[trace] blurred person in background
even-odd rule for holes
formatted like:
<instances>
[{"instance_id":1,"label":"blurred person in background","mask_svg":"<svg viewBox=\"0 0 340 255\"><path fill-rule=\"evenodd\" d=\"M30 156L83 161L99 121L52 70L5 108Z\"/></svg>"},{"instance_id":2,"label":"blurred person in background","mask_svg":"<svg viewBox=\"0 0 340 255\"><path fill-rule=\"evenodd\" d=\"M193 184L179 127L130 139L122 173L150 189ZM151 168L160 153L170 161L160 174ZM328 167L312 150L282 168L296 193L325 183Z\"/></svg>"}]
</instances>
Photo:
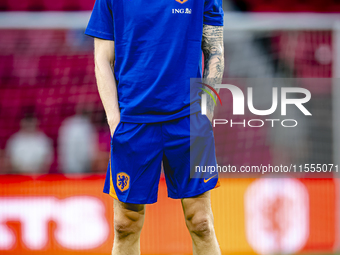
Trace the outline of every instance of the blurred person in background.
<instances>
[{"instance_id":1,"label":"blurred person in background","mask_svg":"<svg viewBox=\"0 0 340 255\"><path fill-rule=\"evenodd\" d=\"M33 113L29 113L21 120L20 125L20 130L11 137L8 141L6 147L6 151L12 171L13 173L28 174L37 173L35 174L48 173L53 157L53 144L52 140L45 135L42 131L38 130L38 121Z\"/></svg>"},{"instance_id":2,"label":"blurred person in background","mask_svg":"<svg viewBox=\"0 0 340 255\"><path fill-rule=\"evenodd\" d=\"M95 156L97 139L96 131L90 119L90 113L89 109L86 109L85 104L79 104L76 110L76 114L64 120L59 130L58 143L59 158L61 169L63 173L86 173L91 171L93 161Z\"/></svg>"}]
</instances>

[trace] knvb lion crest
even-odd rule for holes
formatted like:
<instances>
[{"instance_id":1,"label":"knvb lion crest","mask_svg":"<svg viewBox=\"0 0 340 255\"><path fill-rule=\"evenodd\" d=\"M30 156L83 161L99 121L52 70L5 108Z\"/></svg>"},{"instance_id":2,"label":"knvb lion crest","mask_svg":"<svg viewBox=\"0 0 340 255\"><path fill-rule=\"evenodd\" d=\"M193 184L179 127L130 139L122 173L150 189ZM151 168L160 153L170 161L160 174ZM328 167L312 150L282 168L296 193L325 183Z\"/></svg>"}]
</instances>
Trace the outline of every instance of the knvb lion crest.
<instances>
[{"instance_id":1,"label":"knvb lion crest","mask_svg":"<svg viewBox=\"0 0 340 255\"><path fill-rule=\"evenodd\" d=\"M182 4L188 1L189 0L174 0Z\"/></svg>"},{"instance_id":2,"label":"knvb lion crest","mask_svg":"<svg viewBox=\"0 0 340 255\"><path fill-rule=\"evenodd\" d=\"M123 192L127 190L128 189L129 189L130 182L130 178L129 175L123 172L121 172L117 174L117 179L116 177L117 182L116 184L120 191Z\"/></svg>"}]
</instances>

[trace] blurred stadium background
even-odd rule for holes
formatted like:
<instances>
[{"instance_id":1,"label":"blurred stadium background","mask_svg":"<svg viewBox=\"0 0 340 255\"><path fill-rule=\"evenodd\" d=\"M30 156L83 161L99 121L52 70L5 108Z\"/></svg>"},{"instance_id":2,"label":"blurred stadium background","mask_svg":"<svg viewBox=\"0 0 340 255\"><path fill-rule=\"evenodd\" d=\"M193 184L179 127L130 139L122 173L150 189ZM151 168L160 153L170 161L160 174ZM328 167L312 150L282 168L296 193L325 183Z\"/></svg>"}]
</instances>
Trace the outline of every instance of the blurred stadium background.
<instances>
[{"instance_id":1,"label":"blurred stadium background","mask_svg":"<svg viewBox=\"0 0 340 255\"><path fill-rule=\"evenodd\" d=\"M0 254L109 254L112 246L112 200L101 192L105 174L110 144L110 137L103 109L97 92L94 73L93 40L83 34L95 0L0 0L0 232ZM340 13L340 3L335 0L231 0L224 1L225 17L225 77L256 78L325 78L322 84L306 83L301 85L311 90L313 101L309 106L317 121L307 123L294 134L287 136L264 129L237 128L233 129L215 127L217 155L220 164L245 164L252 165L282 162L305 163L339 163L340 152L339 139L340 92L335 79L340 77ZM222 186L212 193L212 199L216 231L223 254L333 254L339 252L339 201L338 180L331 176L327 179L221 179ZM158 203L148 206L142 237L142 254L191 254L191 242L184 223L180 202L166 198L165 180L161 178ZM216 111L217 116L226 112ZM302 133L303 140L296 140ZM279 139L267 139L274 136Z\"/></svg>"}]
</instances>

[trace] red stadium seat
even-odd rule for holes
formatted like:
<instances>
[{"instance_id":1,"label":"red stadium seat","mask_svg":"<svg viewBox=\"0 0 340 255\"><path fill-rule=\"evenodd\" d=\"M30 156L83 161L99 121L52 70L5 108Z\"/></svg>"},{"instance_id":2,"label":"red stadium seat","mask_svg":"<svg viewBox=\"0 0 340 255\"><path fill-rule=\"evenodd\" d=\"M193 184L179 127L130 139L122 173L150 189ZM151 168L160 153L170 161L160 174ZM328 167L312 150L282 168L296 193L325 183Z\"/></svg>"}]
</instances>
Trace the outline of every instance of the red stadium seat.
<instances>
[{"instance_id":1,"label":"red stadium seat","mask_svg":"<svg viewBox=\"0 0 340 255\"><path fill-rule=\"evenodd\" d=\"M43 9L43 5L42 0L8 0L7 3L7 7L6 9L10 11L36 11L41 10Z\"/></svg>"},{"instance_id":2,"label":"red stadium seat","mask_svg":"<svg viewBox=\"0 0 340 255\"><path fill-rule=\"evenodd\" d=\"M40 56L39 59L39 71L38 76L43 77L48 77L48 78L52 77L53 73L53 65L55 61L56 57L56 56L47 55L45 56Z\"/></svg>"},{"instance_id":3,"label":"red stadium seat","mask_svg":"<svg viewBox=\"0 0 340 255\"><path fill-rule=\"evenodd\" d=\"M32 0L10 0L6 2L8 7L7 10L12 11L27 11L29 8L31 1Z\"/></svg>"},{"instance_id":4,"label":"red stadium seat","mask_svg":"<svg viewBox=\"0 0 340 255\"><path fill-rule=\"evenodd\" d=\"M252 9L250 10L257 12L278 12L282 11L282 9L277 3L277 1L269 0L255 0L257 1L252 0Z\"/></svg>"},{"instance_id":5,"label":"red stadium seat","mask_svg":"<svg viewBox=\"0 0 340 255\"><path fill-rule=\"evenodd\" d=\"M340 3L336 0L327 0L323 1L317 0L246 0L245 2L249 7L250 11L259 12L329 12L340 12Z\"/></svg>"},{"instance_id":6,"label":"red stadium seat","mask_svg":"<svg viewBox=\"0 0 340 255\"><path fill-rule=\"evenodd\" d=\"M325 12L332 13L340 13L340 2L337 1L333 1L333 2L329 4L326 6L325 7Z\"/></svg>"},{"instance_id":7,"label":"red stadium seat","mask_svg":"<svg viewBox=\"0 0 340 255\"><path fill-rule=\"evenodd\" d=\"M340 4L335 0L328 0L324 1L314 0L309 1L305 0L289 0L285 1L281 0L245 0L244 2L250 11L261 12L327 12L329 13L340 12ZM61 0L57 1L51 0L0 0L0 10L23 11L38 11L42 10L53 11L63 11L92 10L95 0Z\"/></svg>"},{"instance_id":8,"label":"red stadium seat","mask_svg":"<svg viewBox=\"0 0 340 255\"><path fill-rule=\"evenodd\" d=\"M0 91L0 119L5 120L0 123L0 148L4 148L9 137L19 130L19 124L26 107L33 107L41 124L41 128L48 136L52 138L56 147L59 126L65 118L75 114L75 106L80 102L93 105L94 109L102 110L98 93L96 89L94 71L93 51L92 47L79 52L78 47L70 44L67 31L63 30L3 30L0 39ZM50 7L55 9L69 8L65 0ZM19 7L24 9L31 4L25 0ZM52 167L53 171L57 168L57 160ZM45 3L52 3L46 0Z\"/></svg>"},{"instance_id":9,"label":"red stadium seat","mask_svg":"<svg viewBox=\"0 0 340 255\"><path fill-rule=\"evenodd\" d=\"M39 72L39 58L38 60L35 56L29 55L20 55L18 54L14 56L13 67L12 75L16 77L26 78L37 77Z\"/></svg>"},{"instance_id":10,"label":"red stadium seat","mask_svg":"<svg viewBox=\"0 0 340 255\"><path fill-rule=\"evenodd\" d=\"M95 0L79 0L79 4L78 2L80 10L92 10L94 5Z\"/></svg>"},{"instance_id":11,"label":"red stadium seat","mask_svg":"<svg viewBox=\"0 0 340 255\"><path fill-rule=\"evenodd\" d=\"M52 0L43 0L45 10L52 11L64 11L75 10L79 10L78 0L59 0L58 1Z\"/></svg>"},{"instance_id":12,"label":"red stadium seat","mask_svg":"<svg viewBox=\"0 0 340 255\"><path fill-rule=\"evenodd\" d=\"M0 11L7 11L8 9L8 7L7 0L0 0Z\"/></svg>"},{"instance_id":13,"label":"red stadium seat","mask_svg":"<svg viewBox=\"0 0 340 255\"><path fill-rule=\"evenodd\" d=\"M2 78L7 78L12 76L13 66L13 55L3 55L1 56L0 57L0 81L1 79Z\"/></svg>"}]
</instances>

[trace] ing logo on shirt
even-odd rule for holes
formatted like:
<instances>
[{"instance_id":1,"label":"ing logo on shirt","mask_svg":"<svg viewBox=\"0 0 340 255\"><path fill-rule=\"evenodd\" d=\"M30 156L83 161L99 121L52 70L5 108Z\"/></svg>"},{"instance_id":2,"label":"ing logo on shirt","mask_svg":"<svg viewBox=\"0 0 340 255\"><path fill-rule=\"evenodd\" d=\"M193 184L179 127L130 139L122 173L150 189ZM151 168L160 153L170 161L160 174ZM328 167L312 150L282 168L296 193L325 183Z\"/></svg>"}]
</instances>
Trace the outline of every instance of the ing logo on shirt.
<instances>
[{"instance_id":1,"label":"ing logo on shirt","mask_svg":"<svg viewBox=\"0 0 340 255\"><path fill-rule=\"evenodd\" d=\"M174 0L182 4L188 1L189 0Z\"/></svg>"},{"instance_id":2,"label":"ing logo on shirt","mask_svg":"<svg viewBox=\"0 0 340 255\"><path fill-rule=\"evenodd\" d=\"M175 8L177 9L172 9L172 13L175 14L191 14L192 12L192 10L188 8L183 9L185 8L183 8L179 9Z\"/></svg>"},{"instance_id":3,"label":"ing logo on shirt","mask_svg":"<svg viewBox=\"0 0 340 255\"><path fill-rule=\"evenodd\" d=\"M121 172L117 174L116 183L116 185L121 192L123 192L127 190L128 188L129 190L130 180L130 176L127 174L123 172Z\"/></svg>"}]
</instances>

